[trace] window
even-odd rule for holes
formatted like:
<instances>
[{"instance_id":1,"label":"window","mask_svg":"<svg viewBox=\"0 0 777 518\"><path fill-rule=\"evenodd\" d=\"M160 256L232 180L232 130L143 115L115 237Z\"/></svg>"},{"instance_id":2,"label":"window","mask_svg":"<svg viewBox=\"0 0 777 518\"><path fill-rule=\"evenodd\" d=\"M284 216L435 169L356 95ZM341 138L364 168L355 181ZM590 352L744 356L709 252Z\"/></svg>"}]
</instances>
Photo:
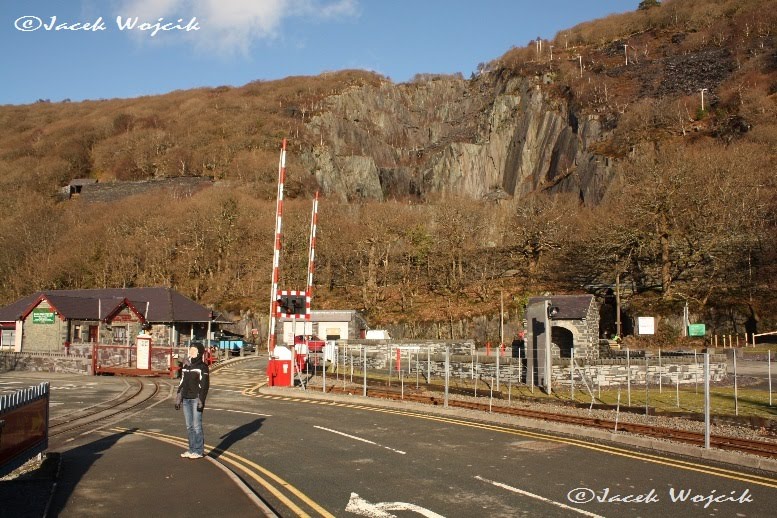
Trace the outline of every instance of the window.
<instances>
[{"instance_id":1,"label":"window","mask_svg":"<svg viewBox=\"0 0 777 518\"><path fill-rule=\"evenodd\" d=\"M11 347L15 345L15 329L3 329L0 333L0 346Z\"/></svg>"},{"instance_id":2,"label":"window","mask_svg":"<svg viewBox=\"0 0 777 518\"><path fill-rule=\"evenodd\" d=\"M122 344L127 342L127 326L112 326L113 338L113 343L118 343Z\"/></svg>"},{"instance_id":3,"label":"window","mask_svg":"<svg viewBox=\"0 0 777 518\"><path fill-rule=\"evenodd\" d=\"M80 325L75 325L73 328L73 336L72 338L73 342L77 343L82 341L82 330Z\"/></svg>"}]
</instances>

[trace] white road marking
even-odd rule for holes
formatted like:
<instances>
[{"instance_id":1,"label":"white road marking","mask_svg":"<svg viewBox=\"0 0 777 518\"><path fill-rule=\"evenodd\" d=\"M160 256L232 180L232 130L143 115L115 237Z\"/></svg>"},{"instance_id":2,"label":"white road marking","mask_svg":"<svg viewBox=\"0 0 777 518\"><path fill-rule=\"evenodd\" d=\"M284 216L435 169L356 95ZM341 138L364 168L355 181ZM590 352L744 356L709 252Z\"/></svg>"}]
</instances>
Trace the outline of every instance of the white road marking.
<instances>
[{"instance_id":1,"label":"white road marking","mask_svg":"<svg viewBox=\"0 0 777 518\"><path fill-rule=\"evenodd\" d=\"M245 389L250 388L250 385L246 385L244 389L242 390L223 389L221 388L210 388L210 391L229 392L243 395Z\"/></svg>"},{"instance_id":2,"label":"white road marking","mask_svg":"<svg viewBox=\"0 0 777 518\"><path fill-rule=\"evenodd\" d=\"M427 509L416 505L402 502L390 502L372 503L362 498L357 493L351 493L350 499L344 511L371 518L396 518L396 516L386 511L412 511L428 518L445 518L445 517Z\"/></svg>"},{"instance_id":3,"label":"white road marking","mask_svg":"<svg viewBox=\"0 0 777 518\"><path fill-rule=\"evenodd\" d=\"M603 516L583 510L558 502L546 498L508 485L503 483L492 481L479 476L475 476L475 479L482 481L507 490L516 493L526 496L569 510L576 512L580 514L594 518L604 518Z\"/></svg>"},{"instance_id":4,"label":"white road marking","mask_svg":"<svg viewBox=\"0 0 777 518\"><path fill-rule=\"evenodd\" d=\"M381 447L399 454L405 455L406 452L399 450L394 449L387 446L384 446L369 440L351 435L338 431L315 425L314 428L315 428L333 433L373 445Z\"/></svg>"},{"instance_id":5,"label":"white road marking","mask_svg":"<svg viewBox=\"0 0 777 518\"><path fill-rule=\"evenodd\" d=\"M271 415L267 414L258 413L245 411L226 409L218 408L213 408L211 407L206 409L214 411L220 411L236 413L252 415L260 416L265 417L272 417Z\"/></svg>"}]
</instances>

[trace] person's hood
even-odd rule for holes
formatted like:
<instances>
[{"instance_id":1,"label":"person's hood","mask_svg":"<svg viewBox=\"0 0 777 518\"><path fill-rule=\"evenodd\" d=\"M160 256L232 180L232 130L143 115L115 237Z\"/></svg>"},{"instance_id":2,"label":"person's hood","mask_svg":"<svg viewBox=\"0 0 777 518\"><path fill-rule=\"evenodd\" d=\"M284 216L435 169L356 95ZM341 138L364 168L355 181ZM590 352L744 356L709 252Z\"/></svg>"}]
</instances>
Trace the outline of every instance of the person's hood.
<instances>
[{"instance_id":1,"label":"person's hood","mask_svg":"<svg viewBox=\"0 0 777 518\"><path fill-rule=\"evenodd\" d=\"M205 349L203 345L198 343L197 344L193 344L192 346L197 348L197 355L195 359L202 359Z\"/></svg>"}]
</instances>

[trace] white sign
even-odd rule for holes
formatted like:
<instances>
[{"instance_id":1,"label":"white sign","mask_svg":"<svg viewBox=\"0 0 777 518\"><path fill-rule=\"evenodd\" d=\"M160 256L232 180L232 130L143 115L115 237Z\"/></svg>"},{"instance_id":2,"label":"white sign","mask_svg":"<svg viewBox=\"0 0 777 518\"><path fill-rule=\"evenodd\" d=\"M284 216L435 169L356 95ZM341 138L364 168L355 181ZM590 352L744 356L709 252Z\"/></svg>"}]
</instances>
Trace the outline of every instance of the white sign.
<instances>
[{"instance_id":1,"label":"white sign","mask_svg":"<svg viewBox=\"0 0 777 518\"><path fill-rule=\"evenodd\" d=\"M638 329L638 335L651 335L655 334L655 317L637 317Z\"/></svg>"},{"instance_id":2,"label":"white sign","mask_svg":"<svg viewBox=\"0 0 777 518\"><path fill-rule=\"evenodd\" d=\"M151 336L149 335L139 334L136 339L137 349L137 359L136 368L141 369L151 369L151 364L150 350L151 344Z\"/></svg>"}]
</instances>

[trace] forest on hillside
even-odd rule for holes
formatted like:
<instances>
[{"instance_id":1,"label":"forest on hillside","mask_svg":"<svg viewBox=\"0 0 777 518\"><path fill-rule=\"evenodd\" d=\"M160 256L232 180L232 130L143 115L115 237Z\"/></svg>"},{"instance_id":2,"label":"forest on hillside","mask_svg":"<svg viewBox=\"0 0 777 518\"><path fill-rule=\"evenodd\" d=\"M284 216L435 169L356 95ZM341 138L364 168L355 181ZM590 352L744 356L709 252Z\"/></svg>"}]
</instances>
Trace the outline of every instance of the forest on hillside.
<instances>
[{"instance_id":1,"label":"forest on hillside","mask_svg":"<svg viewBox=\"0 0 777 518\"><path fill-rule=\"evenodd\" d=\"M687 302L693 314L721 333L777 327L777 171L777 2L749 0L674 0L652 8L589 22L559 33L555 39L514 48L492 62L482 64L466 83L467 95L479 95L484 107L505 78L524 76L578 115L595 115L608 132L592 146L601 158L614 160L617 172L599 203L582 203L578 193L555 190L551 182L532 192L505 198L473 199L455 194L415 193L345 203L338 197L324 197L320 205L314 308L360 308L373 323L451 322L497 313L502 292L512 315L518 315L528 296L544 292L608 294L618 278L630 314L678 315ZM303 289L305 281L311 196L321 186L299 159L303 151L328 144L307 122L328 109L327 99L342 93L386 84L388 79L360 70L320 75L132 99L0 106L0 302L7 303L38 289L140 286L171 286L198 301L229 311L264 315L269 308L278 155L281 138L290 139L281 287ZM94 178L104 183L191 175L214 177L215 185L191 195L164 189L105 203L58 199L56 192L74 178ZM404 89L419 88L435 78L421 74ZM708 88L705 109L700 106L700 89ZM476 137L461 132L462 142Z\"/></svg>"}]
</instances>

